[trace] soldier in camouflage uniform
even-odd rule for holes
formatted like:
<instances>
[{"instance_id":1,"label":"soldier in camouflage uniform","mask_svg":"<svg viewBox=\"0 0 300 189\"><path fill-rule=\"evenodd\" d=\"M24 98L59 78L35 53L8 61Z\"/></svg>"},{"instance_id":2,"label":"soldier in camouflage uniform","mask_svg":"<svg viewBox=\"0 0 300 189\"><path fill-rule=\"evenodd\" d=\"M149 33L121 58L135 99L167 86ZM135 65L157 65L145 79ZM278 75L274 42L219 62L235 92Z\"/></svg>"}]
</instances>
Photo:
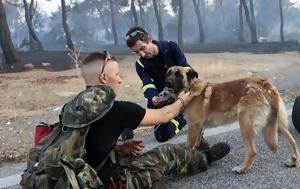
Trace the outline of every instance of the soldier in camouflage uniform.
<instances>
[{"instance_id":1,"label":"soldier in camouflage uniform","mask_svg":"<svg viewBox=\"0 0 300 189\"><path fill-rule=\"evenodd\" d=\"M157 188L162 180L163 176L174 174L179 175L190 175L198 173L206 170L208 166L207 158L205 154L199 151L186 149L185 144L164 144L149 151L135 158L124 158L120 160L120 165L122 166L121 173L122 180L126 180L126 188Z\"/></svg>"},{"instance_id":2,"label":"soldier in camouflage uniform","mask_svg":"<svg viewBox=\"0 0 300 189\"><path fill-rule=\"evenodd\" d=\"M80 105L74 101L66 106L61 123L68 125L78 125L82 122L86 123L85 117L89 116L97 118L95 112L105 116L89 122L89 131L86 138L85 149L86 147L86 160L89 165L96 170L98 176L104 184L106 188L156 188L165 175L176 174L186 175L187 174L194 174L206 170L209 164L220 159L229 153L230 147L225 143L219 143L214 145L206 151L202 151L187 149L184 144L164 144L145 153L140 155L144 145L142 141L129 140L117 145L118 138L125 128L133 130L140 125L148 126L168 122L179 113L183 106L191 100L189 92L182 92L174 103L166 106L160 109L146 109L134 103L114 100L112 97L113 104L111 108L103 108L108 112L104 112L99 111L99 95L80 95L76 102L85 102ZM87 56L84 60L81 66L81 72L86 84L87 89L94 88L94 86L105 85L111 87L116 93L121 85L122 81L120 75L119 66L115 58L110 56L107 52L103 53L95 52ZM108 90L103 90L104 93Z\"/></svg>"}]
</instances>

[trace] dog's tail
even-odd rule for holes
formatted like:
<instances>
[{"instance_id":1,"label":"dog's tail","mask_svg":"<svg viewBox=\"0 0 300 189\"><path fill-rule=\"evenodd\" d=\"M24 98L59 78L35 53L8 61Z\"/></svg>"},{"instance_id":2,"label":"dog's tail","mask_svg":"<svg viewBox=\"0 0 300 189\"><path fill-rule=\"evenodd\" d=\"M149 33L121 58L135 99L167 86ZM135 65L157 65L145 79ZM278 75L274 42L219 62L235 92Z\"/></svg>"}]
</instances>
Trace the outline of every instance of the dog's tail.
<instances>
[{"instance_id":1,"label":"dog's tail","mask_svg":"<svg viewBox=\"0 0 300 189\"><path fill-rule=\"evenodd\" d=\"M281 98L277 90L268 82L266 82L264 86L265 89L267 89L268 96L270 108L270 110L265 127L262 129L263 133L265 142L269 148L273 151L276 151L278 146L278 124L281 124L286 122L287 121L286 116L287 115Z\"/></svg>"}]
</instances>

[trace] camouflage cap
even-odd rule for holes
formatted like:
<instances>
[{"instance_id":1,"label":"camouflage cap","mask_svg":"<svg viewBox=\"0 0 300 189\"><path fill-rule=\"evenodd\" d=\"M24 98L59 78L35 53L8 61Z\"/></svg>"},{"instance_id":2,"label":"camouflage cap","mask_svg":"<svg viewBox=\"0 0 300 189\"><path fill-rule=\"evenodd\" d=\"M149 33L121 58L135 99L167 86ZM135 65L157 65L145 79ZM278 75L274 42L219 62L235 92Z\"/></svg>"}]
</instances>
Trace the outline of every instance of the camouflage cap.
<instances>
[{"instance_id":1,"label":"camouflage cap","mask_svg":"<svg viewBox=\"0 0 300 189\"><path fill-rule=\"evenodd\" d=\"M79 128L87 126L92 123L98 120L106 114L111 108L115 99L115 94L113 90L109 87L104 85L99 85L97 86L92 86L81 92L72 100L65 105L64 110L62 114L62 124L67 127L74 128Z\"/></svg>"}]
</instances>

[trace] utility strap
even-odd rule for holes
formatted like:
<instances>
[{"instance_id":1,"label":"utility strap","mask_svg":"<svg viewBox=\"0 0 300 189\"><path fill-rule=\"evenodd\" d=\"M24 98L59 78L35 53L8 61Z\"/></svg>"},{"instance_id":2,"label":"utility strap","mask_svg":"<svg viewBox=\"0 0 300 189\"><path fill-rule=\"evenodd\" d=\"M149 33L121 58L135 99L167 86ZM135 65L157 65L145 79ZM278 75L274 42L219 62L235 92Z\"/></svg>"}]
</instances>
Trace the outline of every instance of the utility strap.
<instances>
[{"instance_id":1,"label":"utility strap","mask_svg":"<svg viewBox=\"0 0 300 189\"><path fill-rule=\"evenodd\" d=\"M62 165L68 178L70 183L71 183L73 189L80 189L79 184L78 186L78 182L75 175L74 171L67 166L62 163Z\"/></svg>"},{"instance_id":2,"label":"utility strap","mask_svg":"<svg viewBox=\"0 0 300 189\"><path fill-rule=\"evenodd\" d=\"M105 158L95 169L96 172L98 173L102 168L108 159L110 157L113 163L115 164L116 162L115 153L113 149Z\"/></svg>"}]
</instances>

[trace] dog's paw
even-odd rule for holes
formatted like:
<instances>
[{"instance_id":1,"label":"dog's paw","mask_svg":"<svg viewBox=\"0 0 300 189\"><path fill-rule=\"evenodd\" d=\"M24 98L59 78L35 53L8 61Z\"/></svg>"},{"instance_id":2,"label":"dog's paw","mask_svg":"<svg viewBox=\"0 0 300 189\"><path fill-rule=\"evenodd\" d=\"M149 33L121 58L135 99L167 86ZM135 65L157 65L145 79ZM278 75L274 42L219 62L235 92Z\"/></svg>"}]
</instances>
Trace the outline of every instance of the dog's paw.
<instances>
[{"instance_id":1,"label":"dog's paw","mask_svg":"<svg viewBox=\"0 0 300 189\"><path fill-rule=\"evenodd\" d=\"M285 166L288 167L295 167L299 168L300 167L300 163L296 161L290 160L290 159L286 161L285 162Z\"/></svg>"},{"instance_id":2,"label":"dog's paw","mask_svg":"<svg viewBox=\"0 0 300 189\"><path fill-rule=\"evenodd\" d=\"M232 171L239 174L243 174L246 173L247 170L246 169L239 166L237 166L233 168Z\"/></svg>"}]
</instances>

